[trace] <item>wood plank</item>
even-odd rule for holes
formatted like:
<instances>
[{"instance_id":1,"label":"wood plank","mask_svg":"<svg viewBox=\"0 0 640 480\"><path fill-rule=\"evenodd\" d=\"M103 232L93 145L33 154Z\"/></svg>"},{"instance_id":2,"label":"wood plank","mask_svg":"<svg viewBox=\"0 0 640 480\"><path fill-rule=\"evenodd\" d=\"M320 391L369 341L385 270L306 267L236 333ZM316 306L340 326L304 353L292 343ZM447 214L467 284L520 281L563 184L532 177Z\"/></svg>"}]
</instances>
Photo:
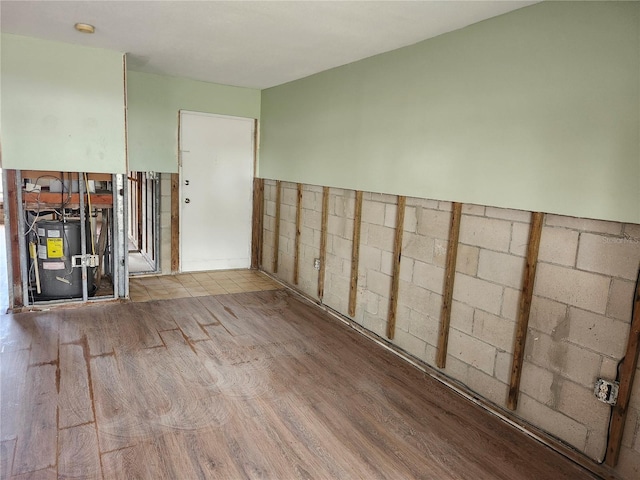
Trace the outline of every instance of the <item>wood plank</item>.
<instances>
[{"instance_id":1,"label":"wood plank","mask_svg":"<svg viewBox=\"0 0 640 480\"><path fill-rule=\"evenodd\" d=\"M457 202L453 202L449 232L448 246L446 258L445 277L443 291L443 303L442 303L436 363L439 368L445 368L446 364L452 300L454 286L460 225L462 204Z\"/></svg>"},{"instance_id":2,"label":"wood plank","mask_svg":"<svg viewBox=\"0 0 640 480\"><path fill-rule=\"evenodd\" d=\"M295 230L294 253L293 280L293 285L298 285L299 277L300 242L302 213L302 201L303 187L301 183L297 183L296 213Z\"/></svg>"},{"instance_id":3,"label":"wood plank","mask_svg":"<svg viewBox=\"0 0 640 480\"><path fill-rule=\"evenodd\" d=\"M60 430L59 437L58 474L59 478L80 478L88 480L102 479L102 476L95 424L92 423Z\"/></svg>"},{"instance_id":4,"label":"wood plank","mask_svg":"<svg viewBox=\"0 0 640 480\"><path fill-rule=\"evenodd\" d=\"M103 356L90 359L92 374L96 421L98 428L99 445L103 452L132 446L150 436L150 427L133 407L138 395L145 394L141 390L143 384L136 379L127 387L127 382L131 381L123 370L122 365L115 356ZM123 357L122 361L128 361L129 357Z\"/></svg>"},{"instance_id":5,"label":"wood plank","mask_svg":"<svg viewBox=\"0 0 640 480\"><path fill-rule=\"evenodd\" d=\"M537 266L537 262L544 214L539 212L532 212L525 266L523 277L523 284L520 296L515 338L514 341L514 350L507 403L507 407L512 410L516 410L518 402L519 391L528 327L530 313Z\"/></svg>"},{"instance_id":6,"label":"wood plank","mask_svg":"<svg viewBox=\"0 0 640 480\"><path fill-rule=\"evenodd\" d=\"M58 359L58 329L59 317L51 312L37 312L32 315L25 324L31 331L31 353L29 361L31 365L36 365L48 363L56 363Z\"/></svg>"},{"instance_id":7,"label":"wood plank","mask_svg":"<svg viewBox=\"0 0 640 480\"><path fill-rule=\"evenodd\" d=\"M264 226L264 179L260 178L254 178L253 191L252 235L251 252L251 269L259 269L262 264L263 232Z\"/></svg>"},{"instance_id":8,"label":"wood plank","mask_svg":"<svg viewBox=\"0 0 640 480\"><path fill-rule=\"evenodd\" d=\"M0 440L4 441L15 438L22 430L24 426L21 422L21 409L25 402L26 395L29 390L27 386L27 371L29 360L29 350L19 350L0 353L0 391L1 395L0 410ZM10 317L5 317L2 320L14 323Z\"/></svg>"},{"instance_id":9,"label":"wood plank","mask_svg":"<svg viewBox=\"0 0 640 480\"><path fill-rule=\"evenodd\" d=\"M353 237L351 263L350 288L348 312L351 317L355 317L357 298L357 286L358 276L359 258L361 219L362 211L363 191L356 191L354 216Z\"/></svg>"},{"instance_id":10,"label":"wood plank","mask_svg":"<svg viewBox=\"0 0 640 480\"><path fill-rule=\"evenodd\" d=\"M392 272L390 298L389 305L387 329L387 337L392 340L395 334L396 318L400 272L400 267L402 252L402 247L406 198L405 196L398 196L396 219L396 227L394 245L394 252Z\"/></svg>"},{"instance_id":11,"label":"wood plank","mask_svg":"<svg viewBox=\"0 0 640 480\"><path fill-rule=\"evenodd\" d=\"M318 276L318 299L322 302L324 294L324 290L326 267L327 234L329 198L330 191L329 187L323 187L321 227L320 249L319 256L320 264L320 268Z\"/></svg>"},{"instance_id":12,"label":"wood plank","mask_svg":"<svg viewBox=\"0 0 640 480\"><path fill-rule=\"evenodd\" d=\"M13 474L21 474L44 469L57 463L57 424L56 420L57 406L56 369L55 365L39 365L27 369L25 395L18 415L19 419L19 426L13 470Z\"/></svg>"},{"instance_id":13,"label":"wood plank","mask_svg":"<svg viewBox=\"0 0 640 480\"><path fill-rule=\"evenodd\" d=\"M59 208L62 203L68 208L77 208L80 202L80 198L78 193L67 194L69 193L47 192L23 192L23 199L27 209L34 209L50 206ZM112 208L113 201L113 197L111 193L90 193L92 206L99 208ZM88 202L86 193L85 195L85 206Z\"/></svg>"},{"instance_id":14,"label":"wood plank","mask_svg":"<svg viewBox=\"0 0 640 480\"><path fill-rule=\"evenodd\" d=\"M276 183L275 218L274 235L274 246L272 270L274 274L278 272L279 249L280 229L280 220L281 212L280 214L281 204L281 194L282 188L280 180L277 180Z\"/></svg>"},{"instance_id":15,"label":"wood plank","mask_svg":"<svg viewBox=\"0 0 640 480\"><path fill-rule=\"evenodd\" d=\"M9 169L5 171L7 183L7 190L4 197L4 208L8 210L8 217L10 232L10 244L11 270L9 279L11 291L10 294L10 308L18 308L24 306L22 275L20 263L20 255L19 246L23 236L19 234L19 217L22 207L17 202L17 179L16 170Z\"/></svg>"},{"instance_id":16,"label":"wood plank","mask_svg":"<svg viewBox=\"0 0 640 480\"><path fill-rule=\"evenodd\" d=\"M628 338L626 351L619 369L619 388L617 404L613 408L609 431L609 441L607 447L605 459L605 464L611 467L615 467L618 462L626 420L638 362L638 357L640 349L640 271L636 283L635 296L633 306L633 314L631 326Z\"/></svg>"},{"instance_id":17,"label":"wood plank","mask_svg":"<svg viewBox=\"0 0 640 480\"><path fill-rule=\"evenodd\" d=\"M94 421L92 401L91 401L88 377L88 367L87 363L88 355L80 344L71 344L67 345L60 345L60 390L58 406L59 415L58 428L66 428Z\"/></svg>"},{"instance_id":18,"label":"wood plank","mask_svg":"<svg viewBox=\"0 0 640 480\"><path fill-rule=\"evenodd\" d=\"M10 480L59 480L56 470L58 469L54 466L40 470L12 476Z\"/></svg>"},{"instance_id":19,"label":"wood plank","mask_svg":"<svg viewBox=\"0 0 640 480\"><path fill-rule=\"evenodd\" d=\"M70 175L72 179L78 180L78 172L65 172L55 171L33 170L22 170L21 173L23 179L35 180L41 177L51 178L53 176L61 179L63 175L68 176ZM88 180L105 181L111 182L113 179L111 173L97 173L87 172Z\"/></svg>"},{"instance_id":20,"label":"wood plank","mask_svg":"<svg viewBox=\"0 0 640 480\"><path fill-rule=\"evenodd\" d=\"M98 289L100 288L103 275L103 271L105 267L104 261L108 237L109 223L108 216L103 215L101 219L101 224L100 231L98 239L97 247L98 251L99 265L96 270L95 279L95 284Z\"/></svg>"},{"instance_id":21,"label":"wood plank","mask_svg":"<svg viewBox=\"0 0 640 480\"><path fill-rule=\"evenodd\" d=\"M204 329L202 328L198 318L192 314L188 313L181 313L175 312L171 315L178 326L184 337L192 341L205 340L209 338ZM173 301L168 303L174 303ZM208 325L211 322L207 322Z\"/></svg>"},{"instance_id":22,"label":"wood plank","mask_svg":"<svg viewBox=\"0 0 640 480\"><path fill-rule=\"evenodd\" d=\"M117 335L119 323L124 320L110 314L111 309L107 308L95 308L92 312L91 319L91 323L80 328L84 333L88 344L89 354L91 356L109 355L114 353L113 343L113 337ZM78 323L84 321L78 317ZM112 319L116 321L111 325Z\"/></svg>"},{"instance_id":23,"label":"wood plank","mask_svg":"<svg viewBox=\"0 0 640 480\"><path fill-rule=\"evenodd\" d=\"M179 272L180 268L180 232L179 217L180 205L179 182L179 174L173 173L171 176L171 273Z\"/></svg>"},{"instance_id":24,"label":"wood plank","mask_svg":"<svg viewBox=\"0 0 640 480\"><path fill-rule=\"evenodd\" d=\"M158 479L163 478L162 465L162 459L151 454L150 442L144 442L136 445L106 452L101 454L102 470L105 478L116 480L143 479Z\"/></svg>"},{"instance_id":25,"label":"wood plank","mask_svg":"<svg viewBox=\"0 0 640 480\"><path fill-rule=\"evenodd\" d=\"M0 441L0 478L9 478L12 468L16 441L14 437L13 439L2 441Z\"/></svg>"}]
</instances>

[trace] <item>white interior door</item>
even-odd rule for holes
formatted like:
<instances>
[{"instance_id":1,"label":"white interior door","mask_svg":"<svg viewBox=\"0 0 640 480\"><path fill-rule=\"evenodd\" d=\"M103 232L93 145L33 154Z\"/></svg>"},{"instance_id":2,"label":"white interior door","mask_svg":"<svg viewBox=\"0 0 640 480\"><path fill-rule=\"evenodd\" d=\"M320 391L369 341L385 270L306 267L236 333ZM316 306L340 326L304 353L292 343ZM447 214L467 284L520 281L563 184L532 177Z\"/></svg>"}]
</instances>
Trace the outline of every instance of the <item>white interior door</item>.
<instances>
[{"instance_id":1,"label":"white interior door","mask_svg":"<svg viewBox=\"0 0 640 480\"><path fill-rule=\"evenodd\" d=\"M254 163L254 119L222 116L189 112L180 112L181 189L180 234L180 247L181 272L193 271L244 268L250 267L250 251L252 216L252 190Z\"/></svg>"}]
</instances>

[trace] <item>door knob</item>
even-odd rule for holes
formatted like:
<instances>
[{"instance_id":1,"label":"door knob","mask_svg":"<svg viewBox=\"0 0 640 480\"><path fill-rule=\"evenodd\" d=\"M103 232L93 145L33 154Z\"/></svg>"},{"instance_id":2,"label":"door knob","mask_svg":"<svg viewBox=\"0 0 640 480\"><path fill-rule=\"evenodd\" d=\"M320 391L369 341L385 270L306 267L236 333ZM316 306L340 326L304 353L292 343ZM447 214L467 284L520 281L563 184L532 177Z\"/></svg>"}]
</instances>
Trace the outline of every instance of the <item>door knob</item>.
<instances>
[{"instance_id":1,"label":"door knob","mask_svg":"<svg viewBox=\"0 0 640 480\"><path fill-rule=\"evenodd\" d=\"M190 203L190 199L189 198L185 198L185 203L188 203L186 204Z\"/></svg>"}]
</instances>

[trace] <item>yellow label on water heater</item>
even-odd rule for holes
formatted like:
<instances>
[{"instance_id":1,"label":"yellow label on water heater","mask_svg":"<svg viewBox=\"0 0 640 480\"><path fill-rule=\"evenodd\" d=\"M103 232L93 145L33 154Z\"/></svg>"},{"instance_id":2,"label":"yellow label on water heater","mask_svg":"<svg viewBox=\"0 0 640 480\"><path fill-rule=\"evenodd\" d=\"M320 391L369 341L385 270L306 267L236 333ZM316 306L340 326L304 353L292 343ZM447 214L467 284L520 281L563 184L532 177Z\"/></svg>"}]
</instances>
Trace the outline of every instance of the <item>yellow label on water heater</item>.
<instances>
[{"instance_id":1,"label":"yellow label on water heater","mask_svg":"<svg viewBox=\"0 0 640 480\"><path fill-rule=\"evenodd\" d=\"M47 258L63 258L63 238L47 238Z\"/></svg>"}]
</instances>

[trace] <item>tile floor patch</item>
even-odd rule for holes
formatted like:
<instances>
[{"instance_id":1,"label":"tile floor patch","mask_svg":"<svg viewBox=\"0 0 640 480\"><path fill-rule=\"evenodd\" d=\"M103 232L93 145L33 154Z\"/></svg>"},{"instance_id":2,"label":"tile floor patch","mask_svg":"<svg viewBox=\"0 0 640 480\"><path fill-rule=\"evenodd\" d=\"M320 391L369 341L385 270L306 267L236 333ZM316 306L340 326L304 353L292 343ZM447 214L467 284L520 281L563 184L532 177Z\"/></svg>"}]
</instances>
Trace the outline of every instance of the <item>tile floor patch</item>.
<instances>
[{"instance_id":1,"label":"tile floor patch","mask_svg":"<svg viewBox=\"0 0 640 480\"><path fill-rule=\"evenodd\" d=\"M251 270L229 270L225 271L186 273L168 276L153 276L143 277L139 276L130 279L130 299L135 302L144 302L154 300L204 296L211 295L218 295L279 289L283 287L262 272Z\"/></svg>"}]
</instances>

